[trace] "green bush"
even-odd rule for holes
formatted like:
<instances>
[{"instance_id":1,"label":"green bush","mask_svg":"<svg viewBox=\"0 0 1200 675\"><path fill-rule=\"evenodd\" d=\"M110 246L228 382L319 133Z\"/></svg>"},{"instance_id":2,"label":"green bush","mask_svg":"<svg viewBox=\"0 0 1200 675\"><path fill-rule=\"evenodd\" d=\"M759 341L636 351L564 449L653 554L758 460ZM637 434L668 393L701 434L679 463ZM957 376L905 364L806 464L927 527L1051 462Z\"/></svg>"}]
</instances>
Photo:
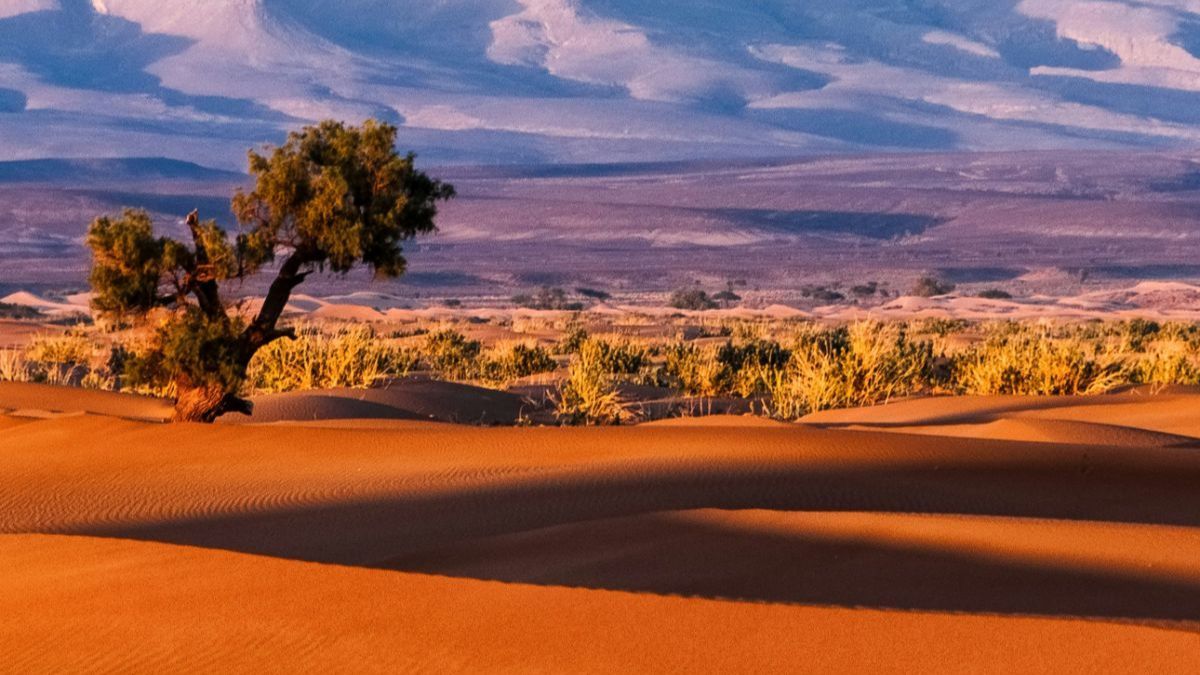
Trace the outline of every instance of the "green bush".
<instances>
[{"instance_id":1,"label":"green bush","mask_svg":"<svg viewBox=\"0 0 1200 675\"><path fill-rule=\"evenodd\" d=\"M561 421L568 424L617 424L633 418L621 401L617 387L618 382L610 370L601 342L589 340L584 343L572 361L567 379L560 386L556 399L557 413Z\"/></svg>"},{"instance_id":2,"label":"green bush","mask_svg":"<svg viewBox=\"0 0 1200 675\"><path fill-rule=\"evenodd\" d=\"M674 292L669 299L669 306L676 309L694 311L702 311L716 309L718 305L705 291L698 289L682 289Z\"/></svg>"},{"instance_id":3,"label":"green bush","mask_svg":"<svg viewBox=\"0 0 1200 675\"><path fill-rule=\"evenodd\" d=\"M918 279L911 291L911 295L918 297L923 297L927 298L949 294L955 290L955 285L951 283L942 281L933 277L926 276Z\"/></svg>"},{"instance_id":4,"label":"green bush","mask_svg":"<svg viewBox=\"0 0 1200 675\"><path fill-rule=\"evenodd\" d=\"M511 345L498 347L484 356L481 362L481 376L483 380L495 383L505 383L538 374L551 372L557 369L558 364L548 350L538 345L531 345L524 343L516 343Z\"/></svg>"},{"instance_id":5,"label":"green bush","mask_svg":"<svg viewBox=\"0 0 1200 675\"><path fill-rule=\"evenodd\" d=\"M426 335L423 356L428 367L449 379L465 380L473 378L479 374L479 357L483 346L478 340L470 340L457 331L447 329Z\"/></svg>"},{"instance_id":6,"label":"green bush","mask_svg":"<svg viewBox=\"0 0 1200 675\"><path fill-rule=\"evenodd\" d=\"M260 350L252 360L248 372L248 383L255 392L268 393L333 388L368 388L382 380L405 376L416 364L416 353L377 337L370 327L355 327L328 334L315 327L300 327L296 339L278 341Z\"/></svg>"},{"instance_id":7,"label":"green bush","mask_svg":"<svg viewBox=\"0 0 1200 675\"><path fill-rule=\"evenodd\" d=\"M806 336L798 341L785 368L772 372L766 388L770 396L769 410L773 416L784 419L795 419L814 411L879 404L897 396L908 395L929 389L933 360L932 344L910 340L902 325L861 322L845 328Z\"/></svg>"}]
</instances>

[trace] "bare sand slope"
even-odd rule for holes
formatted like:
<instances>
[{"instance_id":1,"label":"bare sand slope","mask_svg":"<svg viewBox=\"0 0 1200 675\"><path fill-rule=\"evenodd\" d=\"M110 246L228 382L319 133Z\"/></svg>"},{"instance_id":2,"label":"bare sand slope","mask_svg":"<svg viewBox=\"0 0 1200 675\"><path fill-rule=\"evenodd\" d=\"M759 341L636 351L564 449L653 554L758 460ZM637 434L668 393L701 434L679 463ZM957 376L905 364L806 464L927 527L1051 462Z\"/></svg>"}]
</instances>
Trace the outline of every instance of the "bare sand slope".
<instances>
[{"instance_id":1,"label":"bare sand slope","mask_svg":"<svg viewBox=\"0 0 1200 675\"><path fill-rule=\"evenodd\" d=\"M528 415L534 406L520 396L511 393L451 382L419 379L408 379L395 382L385 388L303 391L254 397L254 416L231 415L220 419L221 423L268 423L298 421L317 422L335 420L430 420L471 424L514 424L524 415Z\"/></svg>"},{"instance_id":2,"label":"bare sand slope","mask_svg":"<svg viewBox=\"0 0 1200 675\"><path fill-rule=\"evenodd\" d=\"M868 408L825 411L809 415L800 421L806 424L826 428L861 429L952 436L1052 442L1074 442L1123 446L1200 444L1200 392L1194 388L1175 387L1158 393L1143 389L1101 396L1080 397L979 396L917 398Z\"/></svg>"},{"instance_id":3,"label":"bare sand slope","mask_svg":"<svg viewBox=\"0 0 1200 675\"><path fill-rule=\"evenodd\" d=\"M0 650L6 655L0 669L9 672L423 672L897 672L1143 672L1149 663L1161 673L1189 673L1196 651L1196 633L1103 621L757 603L512 583L308 563L203 549L105 539L35 535L0 535L6 574L0 576Z\"/></svg>"},{"instance_id":4,"label":"bare sand slope","mask_svg":"<svg viewBox=\"0 0 1200 675\"><path fill-rule=\"evenodd\" d=\"M63 415L93 414L106 415L146 421L165 421L173 415L172 404L161 399L80 388L67 388L35 383L0 382L0 411L16 417L51 417Z\"/></svg>"},{"instance_id":5,"label":"bare sand slope","mask_svg":"<svg viewBox=\"0 0 1200 675\"><path fill-rule=\"evenodd\" d=\"M1183 419L1198 397L1185 392L1155 398L938 400L818 416L821 426L712 421L598 429L477 428L393 420L381 428L325 428L308 425L161 425L92 414L0 423L0 554L6 572L0 576L0 670L442 671L589 672L603 671L746 672L822 670L1024 672L1192 672L1200 657L1200 451L1191 447ZM912 428L942 425L1008 430L1010 439L911 434ZM1140 405L1154 428L1135 426Z\"/></svg>"}]
</instances>

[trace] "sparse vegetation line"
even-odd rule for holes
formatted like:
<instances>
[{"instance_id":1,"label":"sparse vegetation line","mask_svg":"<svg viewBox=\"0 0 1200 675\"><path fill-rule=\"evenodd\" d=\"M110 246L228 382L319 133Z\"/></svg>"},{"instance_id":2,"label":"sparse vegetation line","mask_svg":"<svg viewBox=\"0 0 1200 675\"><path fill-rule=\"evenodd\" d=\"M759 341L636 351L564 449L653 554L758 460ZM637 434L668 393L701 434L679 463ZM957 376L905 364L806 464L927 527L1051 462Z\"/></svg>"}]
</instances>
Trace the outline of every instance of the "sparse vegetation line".
<instances>
[{"instance_id":1,"label":"sparse vegetation line","mask_svg":"<svg viewBox=\"0 0 1200 675\"><path fill-rule=\"evenodd\" d=\"M630 327L598 324L595 335L571 319L523 319L521 324L435 324L386 333L366 325L326 323L293 325L295 339L274 341L255 353L240 392L257 394L346 387L368 388L413 375L523 392L539 423L592 424L628 423L657 417L734 410L792 420L818 410L879 404L902 396L938 394L1095 395L1128 385L1200 385L1200 325L1143 321L1045 324L934 319L904 322L860 322L836 327L792 321L705 321L702 317L657 319L659 329L676 334L643 339L614 333ZM0 350L0 379L165 394L172 390L150 388L138 373L144 349L135 333L103 334L94 327L35 337L26 348ZM504 331L541 337L482 339L482 333ZM163 329L150 339L163 340Z\"/></svg>"}]
</instances>

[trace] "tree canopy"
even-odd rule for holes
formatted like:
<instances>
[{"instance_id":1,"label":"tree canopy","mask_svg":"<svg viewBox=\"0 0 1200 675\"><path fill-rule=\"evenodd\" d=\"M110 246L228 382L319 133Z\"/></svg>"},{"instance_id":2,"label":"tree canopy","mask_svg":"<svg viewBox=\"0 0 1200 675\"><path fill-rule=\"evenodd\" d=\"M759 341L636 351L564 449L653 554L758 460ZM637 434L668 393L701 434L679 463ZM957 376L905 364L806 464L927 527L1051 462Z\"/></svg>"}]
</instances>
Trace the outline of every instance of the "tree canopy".
<instances>
[{"instance_id":1,"label":"tree canopy","mask_svg":"<svg viewBox=\"0 0 1200 675\"><path fill-rule=\"evenodd\" d=\"M397 128L371 119L356 127L329 120L290 134L282 145L249 154L249 168L255 187L235 193L231 207L241 229L233 239L214 220L201 221L195 211L186 218L190 243L156 235L148 212L128 208L119 218L99 217L90 226L87 241L94 259L90 279L94 292L93 307L100 315L134 321L161 307L171 315L157 326L150 348L129 362L131 378L148 384L173 385L177 392L177 419L209 421L228 411L249 411L249 404L237 396L251 358L264 345L292 334L277 325L293 290L316 270L346 273L361 265L370 269L377 278L397 277L406 271L402 242L435 231L438 202L454 197L454 188L415 169L413 154L401 155L395 149ZM231 312L220 292L220 282L265 272L270 266L276 274L258 312L251 318Z\"/></svg>"}]
</instances>

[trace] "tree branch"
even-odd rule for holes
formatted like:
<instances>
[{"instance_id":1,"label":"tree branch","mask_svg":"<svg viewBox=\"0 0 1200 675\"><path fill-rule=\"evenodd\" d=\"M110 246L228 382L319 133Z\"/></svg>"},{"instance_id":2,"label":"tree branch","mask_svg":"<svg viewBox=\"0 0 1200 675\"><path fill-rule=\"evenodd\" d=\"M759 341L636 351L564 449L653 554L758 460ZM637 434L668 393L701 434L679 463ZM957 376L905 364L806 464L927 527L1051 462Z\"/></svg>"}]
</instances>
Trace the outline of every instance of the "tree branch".
<instances>
[{"instance_id":1,"label":"tree branch","mask_svg":"<svg viewBox=\"0 0 1200 675\"><path fill-rule=\"evenodd\" d=\"M283 263L276 278L272 283L252 327L265 336L275 330L276 325L290 299L291 292L311 273L300 269L309 262L309 257L301 251L294 251Z\"/></svg>"},{"instance_id":2,"label":"tree branch","mask_svg":"<svg viewBox=\"0 0 1200 675\"><path fill-rule=\"evenodd\" d=\"M277 324L290 299L292 291L308 277L311 271L302 271L302 267L312 260L304 251L294 251L282 264L278 274L272 283L257 316L242 334L242 365L248 364L258 350L280 339L294 339L296 335L293 328L278 329Z\"/></svg>"},{"instance_id":3,"label":"tree branch","mask_svg":"<svg viewBox=\"0 0 1200 675\"><path fill-rule=\"evenodd\" d=\"M193 210L187 217L186 222L191 232L194 244L196 261L196 269L187 272L186 283L187 287L196 297L200 308L208 317L216 319L226 319L227 315L220 296L218 283L211 273L211 263L207 249L204 243L199 223L197 210Z\"/></svg>"}]
</instances>

